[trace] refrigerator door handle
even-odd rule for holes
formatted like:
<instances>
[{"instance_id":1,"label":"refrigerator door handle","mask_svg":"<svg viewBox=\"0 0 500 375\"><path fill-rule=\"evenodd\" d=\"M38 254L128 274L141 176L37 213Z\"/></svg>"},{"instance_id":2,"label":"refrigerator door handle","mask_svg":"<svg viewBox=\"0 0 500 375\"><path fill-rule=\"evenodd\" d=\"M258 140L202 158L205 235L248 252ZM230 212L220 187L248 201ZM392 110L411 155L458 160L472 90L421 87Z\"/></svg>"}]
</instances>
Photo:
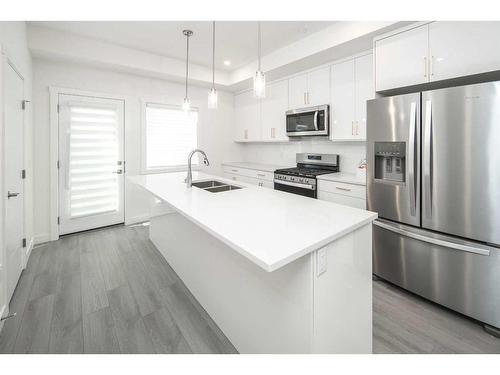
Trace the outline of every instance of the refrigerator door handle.
<instances>
[{"instance_id":1,"label":"refrigerator door handle","mask_svg":"<svg viewBox=\"0 0 500 375\"><path fill-rule=\"evenodd\" d=\"M401 227L385 222L378 220L374 220L373 224L381 228L388 230L406 237L412 238L421 241L426 242L431 244L448 248L452 249L481 255L486 256L490 256L490 251L486 249L474 246L452 242L441 239L429 237L415 232L403 229Z\"/></svg>"},{"instance_id":2,"label":"refrigerator door handle","mask_svg":"<svg viewBox=\"0 0 500 375\"><path fill-rule=\"evenodd\" d=\"M410 116L409 137L409 141L408 174L409 183L410 203L410 214L415 217L416 211L416 198L415 175L415 138L416 122L417 120L416 115L416 102L412 102L411 105Z\"/></svg>"},{"instance_id":3,"label":"refrigerator door handle","mask_svg":"<svg viewBox=\"0 0 500 375\"><path fill-rule=\"evenodd\" d=\"M427 218L432 218L432 130L432 104L431 100L426 100L425 116L424 135L423 169L424 188L425 200L425 212Z\"/></svg>"}]
</instances>

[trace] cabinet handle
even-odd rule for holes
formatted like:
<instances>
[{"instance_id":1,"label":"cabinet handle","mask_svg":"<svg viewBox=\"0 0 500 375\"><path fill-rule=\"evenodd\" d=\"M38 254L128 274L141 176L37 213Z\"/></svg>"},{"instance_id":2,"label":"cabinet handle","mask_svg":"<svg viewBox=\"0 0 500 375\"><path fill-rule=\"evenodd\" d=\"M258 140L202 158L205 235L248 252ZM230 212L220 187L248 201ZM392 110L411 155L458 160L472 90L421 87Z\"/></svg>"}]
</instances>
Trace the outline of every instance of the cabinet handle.
<instances>
[{"instance_id":1,"label":"cabinet handle","mask_svg":"<svg viewBox=\"0 0 500 375\"><path fill-rule=\"evenodd\" d=\"M311 93L307 92L307 104L310 104L310 94Z\"/></svg>"},{"instance_id":2,"label":"cabinet handle","mask_svg":"<svg viewBox=\"0 0 500 375\"><path fill-rule=\"evenodd\" d=\"M271 128L271 138L275 138L275 128Z\"/></svg>"},{"instance_id":3,"label":"cabinet handle","mask_svg":"<svg viewBox=\"0 0 500 375\"><path fill-rule=\"evenodd\" d=\"M430 72L430 75L433 76L434 76L434 56L431 56Z\"/></svg>"},{"instance_id":4,"label":"cabinet handle","mask_svg":"<svg viewBox=\"0 0 500 375\"><path fill-rule=\"evenodd\" d=\"M336 187L337 190L346 191L350 192L351 190L351 189L339 187Z\"/></svg>"},{"instance_id":5,"label":"cabinet handle","mask_svg":"<svg viewBox=\"0 0 500 375\"><path fill-rule=\"evenodd\" d=\"M351 121L351 135L354 135L354 121Z\"/></svg>"},{"instance_id":6,"label":"cabinet handle","mask_svg":"<svg viewBox=\"0 0 500 375\"><path fill-rule=\"evenodd\" d=\"M427 57L424 57L424 77L427 77L427 72L428 66L427 61Z\"/></svg>"},{"instance_id":7,"label":"cabinet handle","mask_svg":"<svg viewBox=\"0 0 500 375\"><path fill-rule=\"evenodd\" d=\"M359 123L360 122L356 121L356 136L360 135L359 134Z\"/></svg>"},{"instance_id":8,"label":"cabinet handle","mask_svg":"<svg viewBox=\"0 0 500 375\"><path fill-rule=\"evenodd\" d=\"M240 172L238 170L234 169L233 169L231 171L236 173Z\"/></svg>"},{"instance_id":9,"label":"cabinet handle","mask_svg":"<svg viewBox=\"0 0 500 375\"><path fill-rule=\"evenodd\" d=\"M304 104L307 104L306 97L306 92L304 92L303 95L303 100Z\"/></svg>"},{"instance_id":10,"label":"cabinet handle","mask_svg":"<svg viewBox=\"0 0 500 375\"><path fill-rule=\"evenodd\" d=\"M265 174L261 174L257 173L257 176L261 177L265 177Z\"/></svg>"},{"instance_id":11,"label":"cabinet handle","mask_svg":"<svg viewBox=\"0 0 500 375\"><path fill-rule=\"evenodd\" d=\"M244 139L248 139L248 131L246 128L244 131Z\"/></svg>"}]
</instances>

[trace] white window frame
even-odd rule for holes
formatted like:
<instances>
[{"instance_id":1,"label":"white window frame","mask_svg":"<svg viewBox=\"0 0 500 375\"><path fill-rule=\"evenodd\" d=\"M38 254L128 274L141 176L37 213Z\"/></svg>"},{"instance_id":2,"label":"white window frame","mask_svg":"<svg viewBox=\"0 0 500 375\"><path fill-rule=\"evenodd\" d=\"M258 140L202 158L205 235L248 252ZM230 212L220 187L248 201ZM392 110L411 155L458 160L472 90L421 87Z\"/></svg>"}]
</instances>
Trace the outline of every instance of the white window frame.
<instances>
[{"instance_id":1,"label":"white window frame","mask_svg":"<svg viewBox=\"0 0 500 375\"><path fill-rule=\"evenodd\" d=\"M148 104L167 108L169 109L182 110L182 106L164 102L160 100L148 99L142 98L141 103L141 174L151 174L175 172L187 170L187 154L186 157L186 164L178 166L167 167L149 168L147 166L147 132L146 109ZM199 147L200 139L200 133L199 129L200 121L200 111L198 107L194 107L192 106L190 111L195 111L198 115L198 120L196 128L197 147ZM192 170L200 170L200 166L193 166Z\"/></svg>"}]
</instances>

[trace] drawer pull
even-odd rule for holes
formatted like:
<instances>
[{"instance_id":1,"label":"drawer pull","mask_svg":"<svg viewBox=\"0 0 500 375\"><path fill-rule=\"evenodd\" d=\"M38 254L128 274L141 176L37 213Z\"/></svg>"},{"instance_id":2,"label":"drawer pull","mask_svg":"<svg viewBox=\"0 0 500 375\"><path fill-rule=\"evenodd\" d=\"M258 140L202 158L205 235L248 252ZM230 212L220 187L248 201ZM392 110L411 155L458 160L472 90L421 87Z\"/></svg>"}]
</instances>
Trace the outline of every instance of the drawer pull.
<instances>
[{"instance_id":1,"label":"drawer pull","mask_svg":"<svg viewBox=\"0 0 500 375\"><path fill-rule=\"evenodd\" d=\"M237 172L235 173L240 172L238 170L234 169L230 170L233 172Z\"/></svg>"},{"instance_id":2,"label":"drawer pull","mask_svg":"<svg viewBox=\"0 0 500 375\"><path fill-rule=\"evenodd\" d=\"M337 190L345 191L350 192L351 190L351 189L339 187L336 187Z\"/></svg>"}]
</instances>

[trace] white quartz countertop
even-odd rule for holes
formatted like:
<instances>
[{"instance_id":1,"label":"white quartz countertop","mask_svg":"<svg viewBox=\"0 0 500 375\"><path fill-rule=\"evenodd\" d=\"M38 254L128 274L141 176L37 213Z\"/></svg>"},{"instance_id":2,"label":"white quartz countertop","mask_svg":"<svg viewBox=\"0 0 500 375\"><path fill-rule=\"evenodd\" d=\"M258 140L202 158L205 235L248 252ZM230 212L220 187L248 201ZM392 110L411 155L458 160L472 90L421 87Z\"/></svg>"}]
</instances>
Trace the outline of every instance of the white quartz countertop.
<instances>
[{"instance_id":1,"label":"white quartz countertop","mask_svg":"<svg viewBox=\"0 0 500 375\"><path fill-rule=\"evenodd\" d=\"M353 184L366 186L366 176L360 176L354 173L350 173L338 172L339 173L334 173L321 175L317 176L317 180L321 180Z\"/></svg>"},{"instance_id":2,"label":"white quartz countertop","mask_svg":"<svg viewBox=\"0 0 500 375\"><path fill-rule=\"evenodd\" d=\"M186 172L130 176L130 181L142 187L170 206L189 220L200 226L240 254L269 272L273 271L331 242L376 219L376 213L292 194L233 181L220 177L193 171L193 181L208 180L212 179L244 187L236 190L214 193L194 187L187 188L185 182Z\"/></svg>"},{"instance_id":3,"label":"white quartz countertop","mask_svg":"<svg viewBox=\"0 0 500 375\"><path fill-rule=\"evenodd\" d=\"M249 169L262 171L273 172L278 169L294 167L294 165L290 166L275 165L247 162L223 162L221 165L226 166Z\"/></svg>"}]
</instances>

